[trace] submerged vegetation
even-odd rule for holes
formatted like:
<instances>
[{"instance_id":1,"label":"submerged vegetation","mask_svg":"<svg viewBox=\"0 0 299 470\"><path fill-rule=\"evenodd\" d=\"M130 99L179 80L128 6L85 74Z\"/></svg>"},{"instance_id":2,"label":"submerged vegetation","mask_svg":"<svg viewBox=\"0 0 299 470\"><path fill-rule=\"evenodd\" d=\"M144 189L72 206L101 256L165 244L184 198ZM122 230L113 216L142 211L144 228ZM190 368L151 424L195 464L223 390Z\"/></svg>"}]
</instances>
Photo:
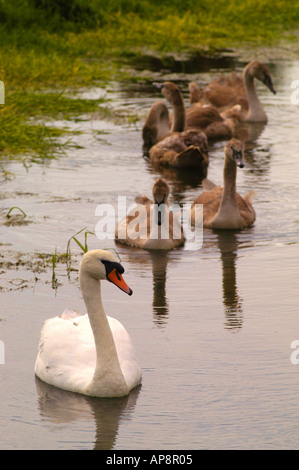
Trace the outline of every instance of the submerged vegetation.
<instances>
[{"instance_id":1,"label":"submerged vegetation","mask_svg":"<svg viewBox=\"0 0 299 470\"><path fill-rule=\"evenodd\" d=\"M60 137L70 132L66 129L59 129L43 123L51 118L71 119L77 116L107 109L105 99L95 100L74 99L68 93L75 92L78 88L100 84L105 86L109 80L127 76L120 65L148 52L155 51L161 54L178 52L191 53L197 51L214 51L218 49L241 47L246 44L253 46L272 45L282 39L297 40L295 32L299 22L299 0L288 2L280 0L234 0L228 1L194 0L102 0L0 0L0 79L5 83L5 105L0 105L0 155L29 155L31 159L48 158L63 148Z\"/></svg>"}]
</instances>

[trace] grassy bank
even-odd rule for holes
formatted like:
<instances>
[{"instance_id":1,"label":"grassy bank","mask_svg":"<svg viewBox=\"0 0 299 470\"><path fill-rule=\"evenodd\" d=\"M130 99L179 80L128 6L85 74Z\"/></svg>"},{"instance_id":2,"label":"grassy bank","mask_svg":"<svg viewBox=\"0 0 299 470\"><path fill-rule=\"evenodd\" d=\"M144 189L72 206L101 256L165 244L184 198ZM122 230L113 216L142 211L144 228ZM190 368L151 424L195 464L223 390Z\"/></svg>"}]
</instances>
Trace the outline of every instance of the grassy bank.
<instances>
[{"instance_id":1,"label":"grassy bank","mask_svg":"<svg viewBox=\"0 0 299 470\"><path fill-rule=\"evenodd\" d=\"M277 0L234 0L230 1L196 0L90 0L0 0L0 78L5 84L6 105L0 107L0 155L35 155L51 156L58 149L56 138L63 132L41 124L42 120L54 117L72 118L81 114L95 112L95 107L105 109L106 103L86 100L71 100L65 90L75 90L79 87L105 83L120 76L120 65L122 61L147 50L153 50L159 53L203 51L232 47L272 45L284 38L291 41L296 37L290 32L299 26L299 0L288 2Z\"/></svg>"}]
</instances>

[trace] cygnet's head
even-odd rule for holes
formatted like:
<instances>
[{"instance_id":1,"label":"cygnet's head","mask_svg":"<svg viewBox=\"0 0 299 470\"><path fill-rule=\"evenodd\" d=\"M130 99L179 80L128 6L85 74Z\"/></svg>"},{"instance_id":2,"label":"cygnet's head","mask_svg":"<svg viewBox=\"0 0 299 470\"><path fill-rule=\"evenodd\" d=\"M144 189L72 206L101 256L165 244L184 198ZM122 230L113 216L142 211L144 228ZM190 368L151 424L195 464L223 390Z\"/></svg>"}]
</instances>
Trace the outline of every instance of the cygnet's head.
<instances>
[{"instance_id":1,"label":"cygnet's head","mask_svg":"<svg viewBox=\"0 0 299 470\"><path fill-rule=\"evenodd\" d=\"M160 178L154 183L152 191L154 200L154 203L159 205L164 203L167 204L168 202L168 198L170 190L167 182L164 178Z\"/></svg>"},{"instance_id":2,"label":"cygnet's head","mask_svg":"<svg viewBox=\"0 0 299 470\"><path fill-rule=\"evenodd\" d=\"M234 161L237 167L242 168L245 166L244 159L244 151L243 147L241 143L238 139L233 138L226 144L225 151L225 155L230 159Z\"/></svg>"},{"instance_id":3,"label":"cygnet's head","mask_svg":"<svg viewBox=\"0 0 299 470\"><path fill-rule=\"evenodd\" d=\"M167 81L160 84L156 83L152 84L157 88L161 89L161 92L166 99L171 103L173 104L177 103L181 103L182 99L182 96L180 91L178 87L172 82Z\"/></svg>"},{"instance_id":4,"label":"cygnet's head","mask_svg":"<svg viewBox=\"0 0 299 470\"><path fill-rule=\"evenodd\" d=\"M276 94L276 91L273 85L270 71L268 67L264 64L258 61L253 61L246 67L249 67L250 72L252 76L264 83L270 91L274 94Z\"/></svg>"}]
</instances>

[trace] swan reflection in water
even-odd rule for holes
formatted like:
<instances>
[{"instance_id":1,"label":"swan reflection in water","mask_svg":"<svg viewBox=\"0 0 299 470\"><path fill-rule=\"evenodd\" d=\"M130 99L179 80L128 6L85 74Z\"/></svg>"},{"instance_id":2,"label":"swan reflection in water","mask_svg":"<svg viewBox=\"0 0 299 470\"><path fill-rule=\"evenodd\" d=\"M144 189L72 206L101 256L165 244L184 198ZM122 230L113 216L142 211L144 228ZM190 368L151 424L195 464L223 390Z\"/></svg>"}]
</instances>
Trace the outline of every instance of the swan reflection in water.
<instances>
[{"instance_id":1,"label":"swan reflection in water","mask_svg":"<svg viewBox=\"0 0 299 470\"><path fill-rule=\"evenodd\" d=\"M171 204L179 204L185 202L185 194L188 190L193 189L200 189L203 178L206 177L206 173L192 169L188 168L180 168L180 169L169 167L155 167L152 163L148 161L146 155L143 155L146 160L147 165L146 168L148 172L156 178L160 176L166 179L171 189Z\"/></svg>"},{"instance_id":2,"label":"swan reflection in water","mask_svg":"<svg viewBox=\"0 0 299 470\"><path fill-rule=\"evenodd\" d=\"M217 231L218 245L220 250L222 266L222 280L223 302L225 313L225 319L224 328L236 332L242 328L243 321L242 300L238 292L237 283L236 268L237 252L238 246L237 233L230 231Z\"/></svg>"},{"instance_id":3,"label":"swan reflection in water","mask_svg":"<svg viewBox=\"0 0 299 470\"><path fill-rule=\"evenodd\" d=\"M241 241L237 239L239 232L233 231L211 231L206 228L206 236L204 235L205 244L211 249L211 245L218 248L220 252L222 264L222 279L223 301L225 312L225 319L224 328L236 332L242 328L243 321L242 300L238 292L236 270L237 252ZM167 288L166 284L167 278L167 269L168 263L176 262L177 258L173 251L171 252L160 250L142 251L142 254L136 248L127 246L127 249L134 251L134 255L130 257L130 262L141 267L146 263L151 262L152 270L152 279L153 291L152 304L153 320L157 327L163 327L167 324L169 317L169 306L167 296ZM116 246L122 245L116 242ZM245 244L248 246L248 239Z\"/></svg>"},{"instance_id":4,"label":"swan reflection in water","mask_svg":"<svg viewBox=\"0 0 299 470\"><path fill-rule=\"evenodd\" d=\"M126 262L130 263L137 267L143 268L144 265L151 265L152 269L152 281L153 291L152 302L153 322L159 327L165 326L169 317L169 310L166 287L167 273L167 267L169 262L174 262L177 258L175 254L177 250L179 251L183 248L179 248L176 250L142 250L126 245L126 249L130 254ZM116 248L121 254L124 250L123 245L116 240L115 241Z\"/></svg>"},{"instance_id":5,"label":"swan reflection in water","mask_svg":"<svg viewBox=\"0 0 299 470\"><path fill-rule=\"evenodd\" d=\"M163 326L169 318L169 311L167 298L166 293L166 278L167 274L168 254L167 252L162 252L160 250L151 253L153 281L153 299L152 303L153 309L154 321L157 326Z\"/></svg>"},{"instance_id":6,"label":"swan reflection in water","mask_svg":"<svg viewBox=\"0 0 299 470\"><path fill-rule=\"evenodd\" d=\"M131 390L128 396L119 398L94 398L63 390L47 384L36 377L35 378L38 397L38 406L42 419L56 426L79 422L85 419L92 419L95 424L95 434L93 450L109 450L115 447L117 441L118 431L121 424L131 420L136 406L138 396L142 386L140 385ZM66 438L71 442L71 435Z\"/></svg>"}]
</instances>

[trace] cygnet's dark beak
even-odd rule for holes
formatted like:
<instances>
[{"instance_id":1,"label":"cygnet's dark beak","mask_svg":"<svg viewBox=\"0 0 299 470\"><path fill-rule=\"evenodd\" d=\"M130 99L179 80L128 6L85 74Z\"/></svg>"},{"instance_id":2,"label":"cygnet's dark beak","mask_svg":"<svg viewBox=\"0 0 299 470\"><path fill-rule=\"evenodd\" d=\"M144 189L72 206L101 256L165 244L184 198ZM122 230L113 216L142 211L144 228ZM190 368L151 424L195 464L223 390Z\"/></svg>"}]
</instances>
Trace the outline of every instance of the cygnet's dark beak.
<instances>
[{"instance_id":1,"label":"cygnet's dark beak","mask_svg":"<svg viewBox=\"0 0 299 470\"><path fill-rule=\"evenodd\" d=\"M264 79L263 82L273 94L276 94L276 91L273 85L272 80L270 76L271 75L266 74Z\"/></svg>"},{"instance_id":2,"label":"cygnet's dark beak","mask_svg":"<svg viewBox=\"0 0 299 470\"><path fill-rule=\"evenodd\" d=\"M157 216L157 225L160 226L161 226L163 221L162 220L162 214L163 206L160 208L161 205L165 204L165 198L166 196L164 195L163 199L159 201L156 198L155 201L154 201L157 207L156 206Z\"/></svg>"},{"instance_id":3,"label":"cygnet's dark beak","mask_svg":"<svg viewBox=\"0 0 299 470\"><path fill-rule=\"evenodd\" d=\"M242 168L246 167L243 159L243 155L242 151L238 151L234 149L231 150L233 150L233 154L235 162L237 167Z\"/></svg>"},{"instance_id":4,"label":"cygnet's dark beak","mask_svg":"<svg viewBox=\"0 0 299 470\"><path fill-rule=\"evenodd\" d=\"M166 196L165 194L161 200L158 200L156 197L154 201L158 206L159 207L160 205L165 203Z\"/></svg>"}]
</instances>

